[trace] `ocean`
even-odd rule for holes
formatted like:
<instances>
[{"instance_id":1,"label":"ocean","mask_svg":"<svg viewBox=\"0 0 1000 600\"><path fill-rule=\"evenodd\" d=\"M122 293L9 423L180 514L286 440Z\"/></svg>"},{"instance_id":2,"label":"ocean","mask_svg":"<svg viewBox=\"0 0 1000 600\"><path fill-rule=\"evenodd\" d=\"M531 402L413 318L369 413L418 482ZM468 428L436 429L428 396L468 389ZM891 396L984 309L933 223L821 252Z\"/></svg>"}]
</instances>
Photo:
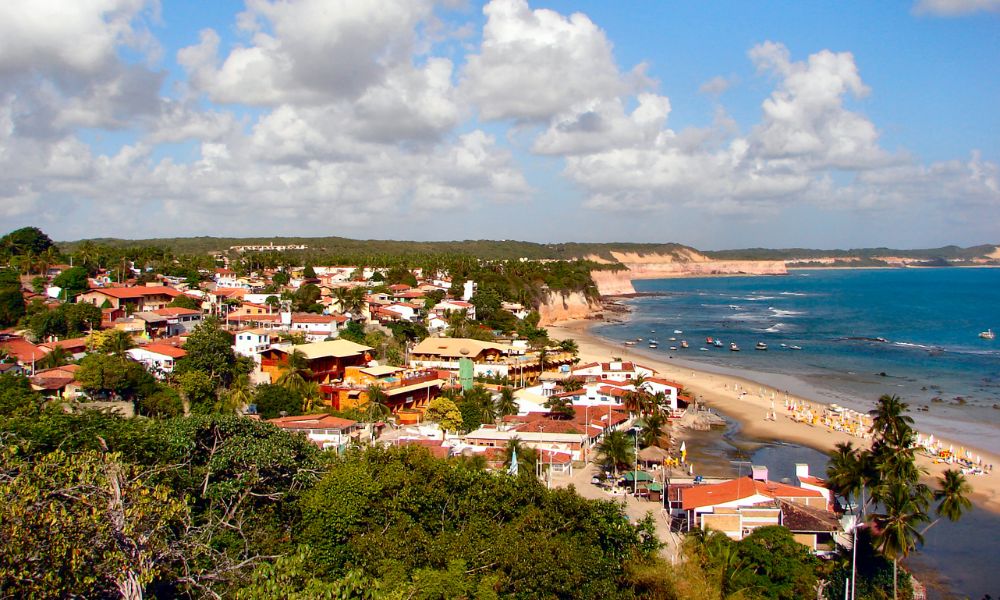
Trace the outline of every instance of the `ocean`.
<instances>
[{"instance_id":1,"label":"ocean","mask_svg":"<svg viewBox=\"0 0 1000 600\"><path fill-rule=\"evenodd\" d=\"M597 325L592 332L617 343L644 338L628 351L675 360L700 369L738 375L809 398L868 411L882 393L896 394L909 404L918 429L997 453L1000 447L1000 340L981 340L979 331L1000 329L1000 268L928 268L888 270L797 270L784 277L727 277L634 281L639 297L627 300L633 311L626 322ZM957 523L940 523L928 532L926 546L906 562L929 587L929 598L983 598L987 593L999 597L995 553L989 550L1000 535L1000 515L976 508ZM718 474L727 467L734 474L741 460L769 466L771 479L792 478L796 462L809 462L813 475L824 476L827 459L821 452L791 444L752 441L740 436L738 424L730 420L728 428L699 436L697 452L703 465ZM724 341L722 349L705 343L708 336ZM650 337L660 341L657 350L647 348ZM754 350L758 341L766 343L767 351ZM739 353L728 350L731 341L740 347ZM680 340L687 340L690 348L681 349Z\"/></svg>"},{"instance_id":2,"label":"ocean","mask_svg":"<svg viewBox=\"0 0 1000 600\"><path fill-rule=\"evenodd\" d=\"M977 334L989 328L1000 329L1000 268L913 268L882 270L795 270L786 276L677 279L636 281L635 288L642 296L627 301L634 309L628 322L604 324L593 329L597 335L618 342L645 338L630 350L688 361L695 367L747 375L766 384L819 400L867 411L883 393L896 394L909 404L918 429L1000 454L1000 340L982 340ZM706 337L722 339L722 349L706 343ZM647 348L650 337L659 340L658 350ZM758 341L767 344L767 351L754 350ZM728 350L731 341L740 347L739 353ZM688 341L690 348L681 349L680 340Z\"/></svg>"}]
</instances>

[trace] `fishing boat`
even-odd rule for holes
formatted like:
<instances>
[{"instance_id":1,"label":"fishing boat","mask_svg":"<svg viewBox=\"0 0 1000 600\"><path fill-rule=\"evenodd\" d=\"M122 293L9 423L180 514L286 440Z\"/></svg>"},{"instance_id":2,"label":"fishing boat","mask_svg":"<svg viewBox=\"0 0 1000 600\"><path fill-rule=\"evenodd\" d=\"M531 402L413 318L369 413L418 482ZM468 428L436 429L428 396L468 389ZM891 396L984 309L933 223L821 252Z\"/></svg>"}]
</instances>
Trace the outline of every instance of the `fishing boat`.
<instances>
[{"instance_id":1,"label":"fishing boat","mask_svg":"<svg viewBox=\"0 0 1000 600\"><path fill-rule=\"evenodd\" d=\"M708 348L704 347L700 347L699 350L703 352L707 352L708 350Z\"/></svg>"},{"instance_id":2,"label":"fishing boat","mask_svg":"<svg viewBox=\"0 0 1000 600\"><path fill-rule=\"evenodd\" d=\"M758 341L755 346L755 350L766 351L767 349L767 344L763 342L759 341Z\"/></svg>"},{"instance_id":3,"label":"fishing boat","mask_svg":"<svg viewBox=\"0 0 1000 600\"><path fill-rule=\"evenodd\" d=\"M723 343L720 339L715 339L712 343L713 346L719 348L723 347Z\"/></svg>"},{"instance_id":4,"label":"fishing boat","mask_svg":"<svg viewBox=\"0 0 1000 600\"><path fill-rule=\"evenodd\" d=\"M736 352L740 351L740 349L738 345L734 342L732 342L729 347L730 351Z\"/></svg>"},{"instance_id":5,"label":"fishing boat","mask_svg":"<svg viewBox=\"0 0 1000 600\"><path fill-rule=\"evenodd\" d=\"M979 334L979 337L983 339L991 340L995 339L995 333L991 330L993 329L989 329L985 331L984 331Z\"/></svg>"},{"instance_id":6,"label":"fishing boat","mask_svg":"<svg viewBox=\"0 0 1000 600\"><path fill-rule=\"evenodd\" d=\"M624 342L624 345L629 346L634 346L636 343L636 341L630 340Z\"/></svg>"},{"instance_id":7,"label":"fishing boat","mask_svg":"<svg viewBox=\"0 0 1000 600\"><path fill-rule=\"evenodd\" d=\"M800 350L802 349L800 346L794 345L789 346L789 348L793 350Z\"/></svg>"},{"instance_id":8,"label":"fishing boat","mask_svg":"<svg viewBox=\"0 0 1000 600\"><path fill-rule=\"evenodd\" d=\"M709 336L710 337L706 337L705 343L708 344L713 344L714 340L713 341L713 337Z\"/></svg>"},{"instance_id":9,"label":"fishing boat","mask_svg":"<svg viewBox=\"0 0 1000 600\"><path fill-rule=\"evenodd\" d=\"M675 346L671 346L668 348L672 351L676 351L678 348Z\"/></svg>"},{"instance_id":10,"label":"fishing boat","mask_svg":"<svg viewBox=\"0 0 1000 600\"><path fill-rule=\"evenodd\" d=\"M678 339L675 337L671 337L670 336L669 341L675 341Z\"/></svg>"},{"instance_id":11,"label":"fishing boat","mask_svg":"<svg viewBox=\"0 0 1000 600\"><path fill-rule=\"evenodd\" d=\"M689 343L685 340L681 340L680 344L681 348L685 348L685 349L689 347Z\"/></svg>"},{"instance_id":12,"label":"fishing boat","mask_svg":"<svg viewBox=\"0 0 1000 600\"><path fill-rule=\"evenodd\" d=\"M647 346L651 349L657 349L658 347L658 343L654 342L650 342Z\"/></svg>"},{"instance_id":13,"label":"fishing boat","mask_svg":"<svg viewBox=\"0 0 1000 600\"><path fill-rule=\"evenodd\" d=\"M675 328L674 333L677 334L681 334L684 332L681 330L676 330Z\"/></svg>"}]
</instances>

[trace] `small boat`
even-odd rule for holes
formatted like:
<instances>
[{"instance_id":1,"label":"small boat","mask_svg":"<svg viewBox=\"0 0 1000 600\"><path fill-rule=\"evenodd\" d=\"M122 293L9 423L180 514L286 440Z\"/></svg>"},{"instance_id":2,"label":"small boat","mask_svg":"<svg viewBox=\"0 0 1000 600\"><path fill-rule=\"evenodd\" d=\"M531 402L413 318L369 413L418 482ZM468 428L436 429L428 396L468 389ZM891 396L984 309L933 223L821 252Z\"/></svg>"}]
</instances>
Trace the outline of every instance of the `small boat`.
<instances>
[{"instance_id":1,"label":"small boat","mask_svg":"<svg viewBox=\"0 0 1000 600\"><path fill-rule=\"evenodd\" d=\"M687 348L689 347L689 343L685 340L681 340L680 344L681 348Z\"/></svg>"},{"instance_id":2,"label":"small boat","mask_svg":"<svg viewBox=\"0 0 1000 600\"><path fill-rule=\"evenodd\" d=\"M794 345L789 346L789 348L793 350L800 350L802 349L800 346Z\"/></svg>"},{"instance_id":3,"label":"small boat","mask_svg":"<svg viewBox=\"0 0 1000 600\"><path fill-rule=\"evenodd\" d=\"M672 351L676 351L678 348L675 346L671 346L668 348Z\"/></svg>"},{"instance_id":4,"label":"small boat","mask_svg":"<svg viewBox=\"0 0 1000 600\"><path fill-rule=\"evenodd\" d=\"M740 351L740 349L738 345L734 342L732 342L729 347L730 351L736 352Z\"/></svg>"},{"instance_id":5,"label":"small boat","mask_svg":"<svg viewBox=\"0 0 1000 600\"><path fill-rule=\"evenodd\" d=\"M715 339L712 343L713 346L719 348L723 347L723 343L720 339Z\"/></svg>"},{"instance_id":6,"label":"small boat","mask_svg":"<svg viewBox=\"0 0 1000 600\"><path fill-rule=\"evenodd\" d=\"M656 349L658 348L658 344L650 342L648 346L651 349Z\"/></svg>"},{"instance_id":7,"label":"small boat","mask_svg":"<svg viewBox=\"0 0 1000 600\"><path fill-rule=\"evenodd\" d=\"M634 346L636 343L636 341L629 340L624 342L624 345L629 346Z\"/></svg>"},{"instance_id":8,"label":"small boat","mask_svg":"<svg viewBox=\"0 0 1000 600\"><path fill-rule=\"evenodd\" d=\"M677 334L681 334L684 332L681 330L677 330L675 329L673 333Z\"/></svg>"},{"instance_id":9,"label":"small boat","mask_svg":"<svg viewBox=\"0 0 1000 600\"><path fill-rule=\"evenodd\" d=\"M704 347L700 347L699 350L704 352L709 350L707 349L709 348Z\"/></svg>"},{"instance_id":10,"label":"small boat","mask_svg":"<svg viewBox=\"0 0 1000 600\"><path fill-rule=\"evenodd\" d=\"M669 341L675 341L678 339L675 337L671 337L670 336Z\"/></svg>"},{"instance_id":11,"label":"small boat","mask_svg":"<svg viewBox=\"0 0 1000 600\"><path fill-rule=\"evenodd\" d=\"M714 341L712 337L710 336L705 338L707 339L705 340L706 344L713 344Z\"/></svg>"},{"instance_id":12,"label":"small boat","mask_svg":"<svg viewBox=\"0 0 1000 600\"><path fill-rule=\"evenodd\" d=\"M993 329L989 329L979 334L979 337L983 339L991 340L995 339L995 333L991 330Z\"/></svg>"},{"instance_id":13,"label":"small boat","mask_svg":"<svg viewBox=\"0 0 1000 600\"><path fill-rule=\"evenodd\" d=\"M757 350L766 351L767 349L767 344L760 341L756 343L755 348Z\"/></svg>"}]
</instances>

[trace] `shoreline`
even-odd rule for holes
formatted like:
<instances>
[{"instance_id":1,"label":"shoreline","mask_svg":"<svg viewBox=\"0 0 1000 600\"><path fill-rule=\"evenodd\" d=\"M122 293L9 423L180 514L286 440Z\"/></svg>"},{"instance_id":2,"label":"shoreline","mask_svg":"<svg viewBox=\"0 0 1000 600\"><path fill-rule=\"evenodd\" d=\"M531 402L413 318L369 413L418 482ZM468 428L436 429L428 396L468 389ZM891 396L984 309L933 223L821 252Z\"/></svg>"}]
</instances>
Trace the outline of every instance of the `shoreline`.
<instances>
[{"instance_id":1,"label":"shoreline","mask_svg":"<svg viewBox=\"0 0 1000 600\"><path fill-rule=\"evenodd\" d=\"M701 370L666 359L652 358L613 343L591 332L590 327L606 321L598 320L559 321L546 327L555 339L572 338L578 343L581 362L605 362L615 355L657 370L660 376L678 382L697 400L738 422L743 436L764 442L773 441L789 442L812 448L827 454L831 453L838 442L850 441L857 447L867 447L867 440L826 428L792 420L782 406L785 396L781 391L781 401L776 403L777 420L765 420L765 415L771 408L771 399L754 393L738 396L737 386L744 390L763 388L768 392L780 392L766 382L755 380L756 372L748 372L746 376L723 374ZM971 475L966 478L973 490L970 497L976 505L996 514L1000 514L1000 481L995 472L982 475ZM917 464L927 469L926 481L933 487L937 479L951 465L934 462L930 457L917 453ZM947 439L941 439L942 444L965 447L982 457L984 463L1000 467L1000 455ZM828 404L817 399L819 394L788 393L788 399L820 410Z\"/></svg>"}]
</instances>

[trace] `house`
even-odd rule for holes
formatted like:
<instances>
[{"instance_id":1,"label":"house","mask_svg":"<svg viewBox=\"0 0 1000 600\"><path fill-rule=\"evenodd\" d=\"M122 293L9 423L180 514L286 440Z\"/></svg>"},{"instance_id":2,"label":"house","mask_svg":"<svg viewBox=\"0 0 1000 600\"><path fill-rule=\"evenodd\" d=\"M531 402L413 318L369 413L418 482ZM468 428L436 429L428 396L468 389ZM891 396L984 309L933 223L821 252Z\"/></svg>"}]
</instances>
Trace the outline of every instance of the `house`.
<instances>
[{"instance_id":1,"label":"house","mask_svg":"<svg viewBox=\"0 0 1000 600\"><path fill-rule=\"evenodd\" d=\"M622 382L633 380L640 376L644 378L654 377L657 373L656 371L633 362L614 361L601 363L591 363L578 366L572 369L572 375L576 377Z\"/></svg>"},{"instance_id":2,"label":"house","mask_svg":"<svg viewBox=\"0 0 1000 600\"><path fill-rule=\"evenodd\" d=\"M467 301L461 300L442 300L433 307L434 311L445 315L456 312L465 312L467 319L476 320L476 314L475 305Z\"/></svg>"},{"instance_id":3,"label":"house","mask_svg":"<svg viewBox=\"0 0 1000 600\"><path fill-rule=\"evenodd\" d=\"M382 365L377 366L349 366L345 369L342 383L321 386L321 391L334 409L341 410L364 407L369 401L368 392L369 386L378 386L385 397L384 403L400 422L416 422L420 420L429 402L440 395L440 391L447 383L436 370L414 370Z\"/></svg>"},{"instance_id":4,"label":"house","mask_svg":"<svg viewBox=\"0 0 1000 600\"><path fill-rule=\"evenodd\" d=\"M260 355L271 346L271 334L269 330L257 328L239 331L235 332L233 349L238 354L252 358L258 363L260 362Z\"/></svg>"},{"instance_id":5,"label":"house","mask_svg":"<svg viewBox=\"0 0 1000 600\"><path fill-rule=\"evenodd\" d=\"M340 339L297 345L274 345L261 353L261 370L269 376L272 382L280 377L291 353L296 350L304 356L311 375L309 379L318 383L329 383L343 378L346 367L365 365L371 361L371 348L345 340Z\"/></svg>"},{"instance_id":6,"label":"house","mask_svg":"<svg viewBox=\"0 0 1000 600\"><path fill-rule=\"evenodd\" d=\"M126 352L132 359L144 365L146 369L160 379L173 372L177 360L184 357L186 353L182 348L165 344L154 343L130 349Z\"/></svg>"},{"instance_id":7,"label":"house","mask_svg":"<svg viewBox=\"0 0 1000 600\"><path fill-rule=\"evenodd\" d=\"M689 528L711 528L721 531L733 539L739 540L757 527L780 524L781 520L779 500L822 511L827 510L827 502L822 493L814 490L767 480L767 467L752 466L752 475L712 485L694 485L681 490L681 503Z\"/></svg>"},{"instance_id":8,"label":"house","mask_svg":"<svg viewBox=\"0 0 1000 600\"><path fill-rule=\"evenodd\" d=\"M123 308L128 312L153 311L164 308L178 296L183 293L170 287L150 285L151 286L121 287L108 287L91 289L79 295L77 302L87 302L103 308Z\"/></svg>"},{"instance_id":9,"label":"house","mask_svg":"<svg viewBox=\"0 0 1000 600\"><path fill-rule=\"evenodd\" d=\"M22 371L30 375L35 371L36 362L42 359L47 354L46 350L17 335L2 334L0 337L0 350L7 353L11 360L8 362L13 362L20 366Z\"/></svg>"},{"instance_id":10,"label":"house","mask_svg":"<svg viewBox=\"0 0 1000 600\"><path fill-rule=\"evenodd\" d=\"M588 445L588 434L584 425L573 420L558 420L546 416L504 428L498 428L494 426L484 426L467 434L464 441L471 446L490 448L505 448L512 438L517 438L524 445L540 450L569 454L575 462L586 460L586 449Z\"/></svg>"},{"instance_id":11,"label":"house","mask_svg":"<svg viewBox=\"0 0 1000 600\"><path fill-rule=\"evenodd\" d=\"M473 363L473 376L500 377L509 377L520 382L532 383L538 380L542 372L542 357L536 352L529 353L522 347L516 345L495 343L466 338L426 338L412 349L410 355L410 365L416 368L434 368L455 371L459 371L460 359L467 358ZM571 364L574 358L569 352L547 352L544 367L550 368Z\"/></svg>"},{"instance_id":12,"label":"house","mask_svg":"<svg viewBox=\"0 0 1000 600\"><path fill-rule=\"evenodd\" d=\"M400 302L396 302L382 307L382 310L397 313L401 319L411 321L416 320L422 307L415 304Z\"/></svg>"},{"instance_id":13,"label":"house","mask_svg":"<svg viewBox=\"0 0 1000 600\"><path fill-rule=\"evenodd\" d=\"M339 335L340 327L348 321L347 317L340 315L327 315L311 313L292 313L288 326L288 330L293 333L301 333L305 335L307 341L315 342L324 340L328 338L335 338ZM285 318L289 318L286 313Z\"/></svg>"},{"instance_id":14,"label":"house","mask_svg":"<svg viewBox=\"0 0 1000 600\"><path fill-rule=\"evenodd\" d=\"M356 438L361 428L356 421L340 418L325 414L308 415L282 417L269 420L267 421L286 431L300 434L306 436L309 441L323 449L332 448L339 448L347 443L352 437Z\"/></svg>"},{"instance_id":15,"label":"house","mask_svg":"<svg viewBox=\"0 0 1000 600\"><path fill-rule=\"evenodd\" d=\"M166 307L152 312L167 319L167 336L173 336L192 332L196 327L202 323L202 312L199 310L177 307Z\"/></svg>"},{"instance_id":16,"label":"house","mask_svg":"<svg viewBox=\"0 0 1000 600\"><path fill-rule=\"evenodd\" d=\"M76 379L76 375L80 368L79 365L66 365L58 367L38 371L29 379L32 389L41 392L46 396L67 399L77 399L82 393L82 387Z\"/></svg>"},{"instance_id":17,"label":"house","mask_svg":"<svg viewBox=\"0 0 1000 600\"><path fill-rule=\"evenodd\" d=\"M84 357L87 353L87 337L81 337L77 338L70 338L42 343L37 346L42 349L47 353L58 347L63 348L70 356L74 360L78 360Z\"/></svg>"}]
</instances>

